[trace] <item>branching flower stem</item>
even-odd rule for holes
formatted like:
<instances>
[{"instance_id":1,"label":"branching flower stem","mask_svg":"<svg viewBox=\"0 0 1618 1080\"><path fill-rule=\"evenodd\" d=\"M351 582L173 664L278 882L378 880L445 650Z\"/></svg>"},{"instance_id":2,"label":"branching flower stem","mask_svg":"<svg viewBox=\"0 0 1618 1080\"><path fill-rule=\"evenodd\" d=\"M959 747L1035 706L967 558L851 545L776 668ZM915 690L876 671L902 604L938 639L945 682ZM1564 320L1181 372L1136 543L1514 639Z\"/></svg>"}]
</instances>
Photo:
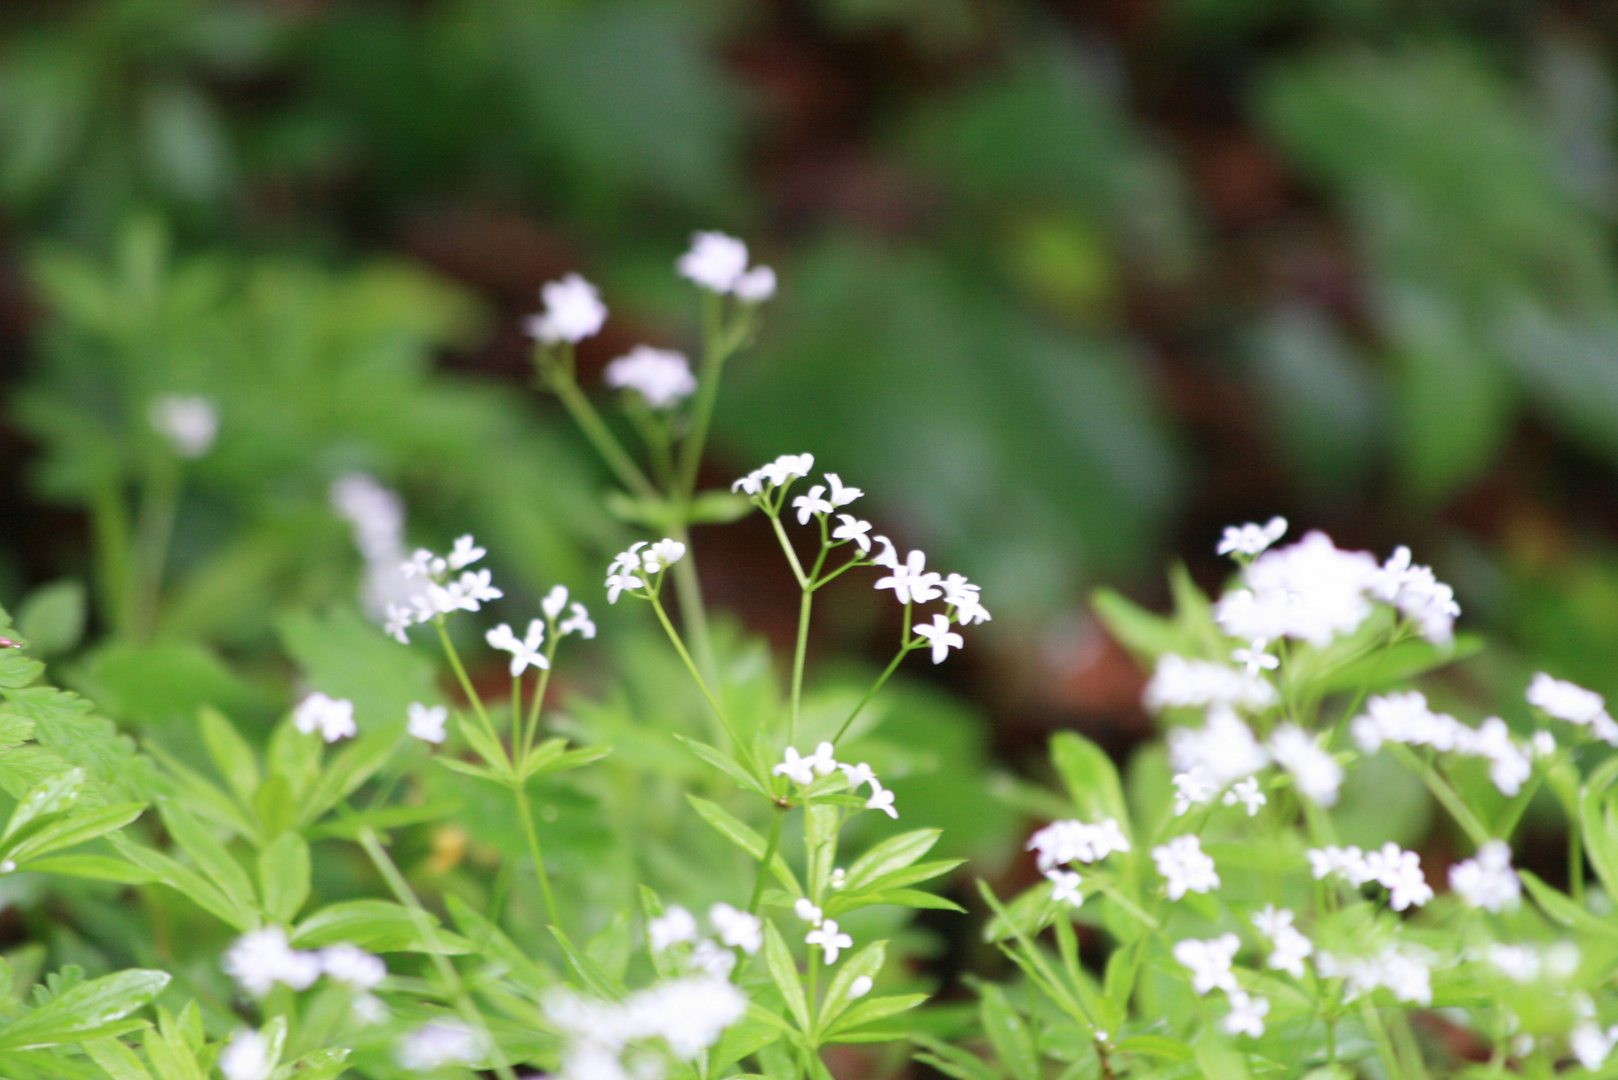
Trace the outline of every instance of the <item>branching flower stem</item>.
<instances>
[{"instance_id":1,"label":"branching flower stem","mask_svg":"<svg viewBox=\"0 0 1618 1080\"><path fill-rule=\"evenodd\" d=\"M735 730L723 708L695 663L660 602L656 593L652 591L648 596L653 609L671 642L699 688L725 733L741 755L747 759L750 767L756 767L750 749Z\"/></svg>"},{"instance_id":2,"label":"branching flower stem","mask_svg":"<svg viewBox=\"0 0 1618 1080\"><path fill-rule=\"evenodd\" d=\"M446 630L444 616L438 615L433 621L446 655L468 700L491 742L502 753L502 761L498 763L508 772L511 768L511 759L506 753L495 728L479 696L470 679Z\"/></svg>"},{"instance_id":3,"label":"branching flower stem","mask_svg":"<svg viewBox=\"0 0 1618 1080\"><path fill-rule=\"evenodd\" d=\"M908 653L923 644L911 635L912 605L907 604L905 608L901 647L889 664L872 686L857 704L831 741L834 745L840 741L869 702L888 680Z\"/></svg>"},{"instance_id":4,"label":"branching flower stem","mask_svg":"<svg viewBox=\"0 0 1618 1080\"><path fill-rule=\"evenodd\" d=\"M767 880L772 870L772 865L778 849L784 818L789 807L783 799L777 798L774 802L774 811L764 853L747 910L750 915L757 915Z\"/></svg>"}]
</instances>

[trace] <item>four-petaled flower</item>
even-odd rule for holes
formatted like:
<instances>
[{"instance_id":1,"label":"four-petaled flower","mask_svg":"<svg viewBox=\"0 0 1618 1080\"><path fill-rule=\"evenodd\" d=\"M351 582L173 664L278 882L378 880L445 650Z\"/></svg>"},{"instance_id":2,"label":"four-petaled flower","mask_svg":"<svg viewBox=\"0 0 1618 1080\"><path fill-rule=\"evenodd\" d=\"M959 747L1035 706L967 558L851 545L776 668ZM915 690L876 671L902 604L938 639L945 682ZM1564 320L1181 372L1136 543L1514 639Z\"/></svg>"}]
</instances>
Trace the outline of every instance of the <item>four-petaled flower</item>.
<instances>
[{"instance_id":1,"label":"four-petaled flower","mask_svg":"<svg viewBox=\"0 0 1618 1080\"><path fill-rule=\"evenodd\" d=\"M797 520L800 525L806 524L811 516L831 513L835 508L834 504L823 497L826 491L825 485L813 485L806 494L796 497L792 504L797 510Z\"/></svg>"},{"instance_id":2,"label":"four-petaled flower","mask_svg":"<svg viewBox=\"0 0 1618 1080\"><path fill-rule=\"evenodd\" d=\"M833 529L831 535L834 540L843 541L852 540L858 545L862 553L870 552L871 540L869 536L872 526L870 522L858 519L848 514L838 514L837 518L842 523Z\"/></svg>"},{"instance_id":3,"label":"four-petaled flower","mask_svg":"<svg viewBox=\"0 0 1618 1080\"><path fill-rule=\"evenodd\" d=\"M818 945L823 949L826 965L834 964L841 949L852 948L853 940L851 936L845 933L840 933L838 923L834 920L826 919L804 937L807 944Z\"/></svg>"},{"instance_id":4,"label":"four-petaled flower","mask_svg":"<svg viewBox=\"0 0 1618 1080\"><path fill-rule=\"evenodd\" d=\"M503 623L486 633L486 640L492 648L512 653L510 669L513 678L519 677L528 666L544 669L549 667L549 659L540 651L545 635L545 622L534 618L529 624L526 635L522 639L517 638L508 624Z\"/></svg>"},{"instance_id":5,"label":"four-petaled flower","mask_svg":"<svg viewBox=\"0 0 1618 1080\"><path fill-rule=\"evenodd\" d=\"M961 648L964 644L963 638L950 630L951 623L946 615L934 614L931 625L921 624L914 627L915 633L931 642L931 656L934 664L940 664L946 657L950 648Z\"/></svg>"},{"instance_id":6,"label":"four-petaled flower","mask_svg":"<svg viewBox=\"0 0 1618 1080\"><path fill-rule=\"evenodd\" d=\"M873 777L871 784L872 792L865 805L866 809L879 810L896 820L899 816L894 804L895 797L893 792L880 786Z\"/></svg>"},{"instance_id":7,"label":"four-petaled flower","mask_svg":"<svg viewBox=\"0 0 1618 1080\"><path fill-rule=\"evenodd\" d=\"M468 534L456 539L451 552L446 558L446 562L449 569L459 571L483 558L486 554L486 549L477 546L472 535Z\"/></svg>"},{"instance_id":8,"label":"four-petaled flower","mask_svg":"<svg viewBox=\"0 0 1618 1080\"><path fill-rule=\"evenodd\" d=\"M445 728L449 710L443 706L429 707L419 702L412 702L408 707L408 734L431 743L443 743L446 737Z\"/></svg>"},{"instance_id":9,"label":"four-petaled flower","mask_svg":"<svg viewBox=\"0 0 1618 1080\"><path fill-rule=\"evenodd\" d=\"M541 600L541 609L546 619L554 621L566 607L569 595L569 591L565 585L558 584L552 588L548 594Z\"/></svg>"},{"instance_id":10,"label":"four-petaled flower","mask_svg":"<svg viewBox=\"0 0 1618 1080\"><path fill-rule=\"evenodd\" d=\"M529 317L526 331L543 344L576 343L599 332L608 312L595 287L576 273L570 273L561 280L545 284L540 290L545 312Z\"/></svg>"},{"instance_id":11,"label":"four-petaled flower","mask_svg":"<svg viewBox=\"0 0 1618 1080\"><path fill-rule=\"evenodd\" d=\"M294 725L299 732L309 734L319 730L325 742L332 743L343 737L351 737L357 734L353 703L346 699L332 699L325 694L317 691L304 698L293 712Z\"/></svg>"}]
</instances>

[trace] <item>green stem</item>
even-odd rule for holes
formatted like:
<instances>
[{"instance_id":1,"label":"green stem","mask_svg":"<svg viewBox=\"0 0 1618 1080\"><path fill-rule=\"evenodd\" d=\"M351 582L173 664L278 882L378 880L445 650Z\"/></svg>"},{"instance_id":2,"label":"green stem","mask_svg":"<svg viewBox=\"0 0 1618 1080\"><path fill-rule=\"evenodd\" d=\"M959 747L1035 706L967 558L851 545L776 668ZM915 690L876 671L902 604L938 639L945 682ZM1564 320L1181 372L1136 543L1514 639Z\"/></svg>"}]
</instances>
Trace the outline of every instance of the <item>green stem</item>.
<instances>
[{"instance_id":1,"label":"green stem","mask_svg":"<svg viewBox=\"0 0 1618 1080\"><path fill-rule=\"evenodd\" d=\"M804 589L801 597L799 623L794 658L791 693L791 709L788 744L795 745L798 726L800 720L802 688L813 593L811 589Z\"/></svg>"},{"instance_id":2,"label":"green stem","mask_svg":"<svg viewBox=\"0 0 1618 1080\"><path fill-rule=\"evenodd\" d=\"M691 413L691 427L681 447L680 490L689 496L695 489L698 470L708 434L716 402L724 364L739 339L739 327L727 334L723 322L723 297L704 291L703 298L704 350L698 378L698 389Z\"/></svg>"},{"instance_id":3,"label":"green stem","mask_svg":"<svg viewBox=\"0 0 1618 1080\"><path fill-rule=\"evenodd\" d=\"M777 850L787 808L777 801L767 841L764 857L760 865L753 892L748 905L748 913L756 916L760 906L764 889Z\"/></svg>"},{"instance_id":4,"label":"green stem","mask_svg":"<svg viewBox=\"0 0 1618 1080\"><path fill-rule=\"evenodd\" d=\"M903 659L913 647L910 631L912 608L907 604L905 608L903 642L900 649L873 685L857 704L832 740L834 745L839 742L863 709L888 680Z\"/></svg>"},{"instance_id":5,"label":"green stem","mask_svg":"<svg viewBox=\"0 0 1618 1080\"><path fill-rule=\"evenodd\" d=\"M680 610L682 624L690 634L694 653L700 668L711 682L717 683L718 675L694 551L685 517L686 502L681 502L679 514L672 527L673 538L686 546L686 556L674 564L672 569Z\"/></svg>"},{"instance_id":6,"label":"green stem","mask_svg":"<svg viewBox=\"0 0 1618 1080\"><path fill-rule=\"evenodd\" d=\"M1403 764L1420 775L1434 796L1468 835L1475 845L1480 847L1492 838L1490 833L1463 802L1450 784L1438 772L1431 762L1423 759L1402 744L1390 743L1387 748Z\"/></svg>"},{"instance_id":7,"label":"green stem","mask_svg":"<svg viewBox=\"0 0 1618 1080\"><path fill-rule=\"evenodd\" d=\"M537 831L534 825L525 782L519 782L512 785L518 813L522 820L530 855L534 863L536 876L539 883L548 918L552 929L571 947L564 930L543 858Z\"/></svg>"},{"instance_id":8,"label":"green stem","mask_svg":"<svg viewBox=\"0 0 1618 1080\"><path fill-rule=\"evenodd\" d=\"M1407 1080L1408 1076L1383 1023L1380 1012L1366 999L1362 1009L1365 1026L1370 1033L1385 1064L1392 1080Z\"/></svg>"},{"instance_id":9,"label":"green stem","mask_svg":"<svg viewBox=\"0 0 1618 1080\"><path fill-rule=\"evenodd\" d=\"M694 662L656 595L652 593L649 597L652 607L670 640L695 681L725 733L739 752L748 759L749 767L753 767L751 751L734 730L724 710L716 698Z\"/></svg>"},{"instance_id":10,"label":"green stem","mask_svg":"<svg viewBox=\"0 0 1618 1080\"><path fill-rule=\"evenodd\" d=\"M548 686L551 670L554 666L559 640L555 635L553 626L550 630L552 637L547 653L548 666L540 670L533 699L524 730L524 741L522 747L521 760L525 763L537 740L539 718L542 711L542 705Z\"/></svg>"},{"instance_id":11,"label":"green stem","mask_svg":"<svg viewBox=\"0 0 1618 1080\"><path fill-rule=\"evenodd\" d=\"M115 636L123 637L132 634L134 617L133 588L128 516L117 477L103 473L96 476L91 493L92 525L100 590Z\"/></svg>"},{"instance_id":12,"label":"green stem","mask_svg":"<svg viewBox=\"0 0 1618 1080\"><path fill-rule=\"evenodd\" d=\"M181 479L178 462L166 458L155 461L149 472L139 513L132 587L132 620L134 632L143 640L149 638L156 626L164 569L178 509Z\"/></svg>"},{"instance_id":13,"label":"green stem","mask_svg":"<svg viewBox=\"0 0 1618 1080\"><path fill-rule=\"evenodd\" d=\"M455 648L445 628L444 617L440 614L433 621L443 648L463 690L493 744L502 755L501 766L509 773L511 769L511 762L504 749L497 732L468 676Z\"/></svg>"},{"instance_id":14,"label":"green stem","mask_svg":"<svg viewBox=\"0 0 1618 1080\"><path fill-rule=\"evenodd\" d=\"M772 526L781 546L787 557L800 588L810 590L813 584L810 578L804 571L797 555L781 524L778 514L771 514L770 518Z\"/></svg>"},{"instance_id":15,"label":"green stem","mask_svg":"<svg viewBox=\"0 0 1618 1080\"><path fill-rule=\"evenodd\" d=\"M430 951L430 957L464 1021L478 1032L493 1057L493 1069L502 1080L516 1080L516 1075L490 1031L486 1021L466 990L459 973L449 961L433 920L423 907L406 880L381 845L375 831L369 825L362 825L357 834L360 843L399 901L409 912L423 941Z\"/></svg>"},{"instance_id":16,"label":"green stem","mask_svg":"<svg viewBox=\"0 0 1618 1080\"><path fill-rule=\"evenodd\" d=\"M652 500L660 499L659 492L622 446L578 385L571 372L541 364L542 371L546 372L546 383L558 397L599 455L623 485L642 497Z\"/></svg>"}]
</instances>

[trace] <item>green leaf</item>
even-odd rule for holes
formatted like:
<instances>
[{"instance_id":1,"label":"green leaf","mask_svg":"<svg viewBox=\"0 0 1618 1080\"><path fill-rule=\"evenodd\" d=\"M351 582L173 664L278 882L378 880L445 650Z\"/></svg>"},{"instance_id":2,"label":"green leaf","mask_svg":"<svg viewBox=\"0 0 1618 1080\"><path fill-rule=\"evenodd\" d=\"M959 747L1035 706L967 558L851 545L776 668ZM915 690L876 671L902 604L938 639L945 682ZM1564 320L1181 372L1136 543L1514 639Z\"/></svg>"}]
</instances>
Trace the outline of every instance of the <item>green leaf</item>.
<instances>
[{"instance_id":1,"label":"green leaf","mask_svg":"<svg viewBox=\"0 0 1618 1080\"><path fill-rule=\"evenodd\" d=\"M1041 1080L1041 1071L1031 1032L1023 1018L1011 1004L1000 986L987 982L981 987L980 1018L984 1030L995 1050L997 1057L1009 1070L1015 1080Z\"/></svg>"},{"instance_id":2,"label":"green leaf","mask_svg":"<svg viewBox=\"0 0 1618 1080\"><path fill-rule=\"evenodd\" d=\"M809 1013L799 973L786 943L773 923L768 920L764 921L764 948L766 966L788 1009L800 1030L806 1033L811 1029Z\"/></svg>"},{"instance_id":3,"label":"green leaf","mask_svg":"<svg viewBox=\"0 0 1618 1080\"><path fill-rule=\"evenodd\" d=\"M310 890L310 856L307 842L295 831L286 831L258 853L258 875L264 910L271 919L278 922L291 922L307 900Z\"/></svg>"},{"instance_id":4,"label":"green leaf","mask_svg":"<svg viewBox=\"0 0 1618 1080\"><path fill-rule=\"evenodd\" d=\"M607 1000L620 1001L627 995L623 985L589 956L579 953L561 931L554 926L549 928L567 960L579 978L592 993Z\"/></svg>"},{"instance_id":5,"label":"green leaf","mask_svg":"<svg viewBox=\"0 0 1618 1080\"><path fill-rule=\"evenodd\" d=\"M742 766L715 747L675 732L673 737L700 758L729 776L740 786L767 798L774 798L765 786Z\"/></svg>"},{"instance_id":6,"label":"green leaf","mask_svg":"<svg viewBox=\"0 0 1618 1080\"><path fill-rule=\"evenodd\" d=\"M235 903L201 875L160 852L133 844L121 836L115 836L112 843L126 859L164 884L177 890L193 902L239 931L246 931L257 923L257 918L252 909Z\"/></svg>"},{"instance_id":7,"label":"green leaf","mask_svg":"<svg viewBox=\"0 0 1618 1080\"><path fill-rule=\"evenodd\" d=\"M49 778L39 784L22 799L14 810L0 839L0 843L8 840L37 818L63 813L74 804L83 790L85 775L81 768L72 768Z\"/></svg>"},{"instance_id":8,"label":"green leaf","mask_svg":"<svg viewBox=\"0 0 1618 1080\"><path fill-rule=\"evenodd\" d=\"M1220 1037L1211 1029L1205 1029L1195 1045L1195 1059L1206 1080L1249 1080L1250 1074L1243 1055L1227 1040Z\"/></svg>"},{"instance_id":9,"label":"green leaf","mask_svg":"<svg viewBox=\"0 0 1618 1080\"><path fill-rule=\"evenodd\" d=\"M823 1031L857 999L850 999L849 992L855 980L861 977L873 979L879 974L885 961L885 941L878 940L864 947L843 963L829 985L822 1000L817 1021L819 1030Z\"/></svg>"},{"instance_id":10,"label":"green leaf","mask_svg":"<svg viewBox=\"0 0 1618 1080\"><path fill-rule=\"evenodd\" d=\"M471 943L475 952L506 966L508 977L516 981L537 1003L545 990L554 984L555 979L549 976L495 924L453 894L446 897L446 907L459 930Z\"/></svg>"},{"instance_id":11,"label":"green leaf","mask_svg":"<svg viewBox=\"0 0 1618 1080\"><path fill-rule=\"evenodd\" d=\"M1004 1080L1001 1076L981 1059L965 1050L948 1044L929 1035L918 1032L908 1035L911 1040L927 1048L927 1052L917 1054L915 1060L929 1065L955 1080Z\"/></svg>"},{"instance_id":12,"label":"green leaf","mask_svg":"<svg viewBox=\"0 0 1618 1080\"><path fill-rule=\"evenodd\" d=\"M436 756L432 759L438 764L453 771L472 776L498 784L505 785L507 781L505 774L481 765L477 765L446 756Z\"/></svg>"},{"instance_id":13,"label":"green leaf","mask_svg":"<svg viewBox=\"0 0 1618 1080\"><path fill-rule=\"evenodd\" d=\"M1609 895L1618 895L1618 824L1613 821L1610 786L1618 775L1618 756L1609 759L1593 772L1583 786L1579 797L1579 813L1585 849L1591 862Z\"/></svg>"},{"instance_id":14,"label":"green leaf","mask_svg":"<svg viewBox=\"0 0 1618 1080\"><path fill-rule=\"evenodd\" d=\"M944 910L964 913L965 909L946 898L918 890L894 889L877 892L867 892L850 895L843 891L834 894L825 904L825 911L828 916L837 916L845 912L871 906L890 905L915 909Z\"/></svg>"},{"instance_id":15,"label":"green leaf","mask_svg":"<svg viewBox=\"0 0 1618 1080\"><path fill-rule=\"evenodd\" d=\"M346 1048L332 1048L314 1051L299 1058L291 1064L289 1076L298 1080L336 1080L344 1073L351 1051Z\"/></svg>"},{"instance_id":16,"label":"green leaf","mask_svg":"<svg viewBox=\"0 0 1618 1080\"><path fill-rule=\"evenodd\" d=\"M424 953L432 951L422 939L412 913L397 903L376 899L363 899L332 904L313 913L294 929L289 942L296 948L316 948L346 941L373 952L411 951ZM439 928L437 935L445 954L462 954L470 951L469 943L458 935ZM436 926L438 921L428 912L426 916Z\"/></svg>"},{"instance_id":17,"label":"green leaf","mask_svg":"<svg viewBox=\"0 0 1618 1080\"><path fill-rule=\"evenodd\" d=\"M851 1007L827 1032L827 1041L857 1041L858 1029L864 1026L915 1008L928 1000L928 994L907 994L863 999Z\"/></svg>"},{"instance_id":18,"label":"green leaf","mask_svg":"<svg viewBox=\"0 0 1618 1080\"><path fill-rule=\"evenodd\" d=\"M745 518L755 508L752 502L746 495L721 489L716 489L698 493L689 504L687 516L689 524L728 524Z\"/></svg>"},{"instance_id":19,"label":"green leaf","mask_svg":"<svg viewBox=\"0 0 1618 1080\"><path fill-rule=\"evenodd\" d=\"M387 763L399 744L399 734L380 730L374 734L363 736L339 752L326 767L306 797L302 800L297 819L300 827L312 824L368 780Z\"/></svg>"},{"instance_id":20,"label":"green leaf","mask_svg":"<svg viewBox=\"0 0 1618 1080\"><path fill-rule=\"evenodd\" d=\"M921 859L938 841L941 829L923 829L901 834L880 842L853 863L847 870L843 888L847 892L857 892L884 875L906 868Z\"/></svg>"},{"instance_id":21,"label":"green leaf","mask_svg":"<svg viewBox=\"0 0 1618 1080\"><path fill-rule=\"evenodd\" d=\"M556 756L547 761L536 763L531 761L525 764L519 775L524 781L535 776L549 774L576 769L607 757L613 752L613 747L605 745L578 748Z\"/></svg>"},{"instance_id":22,"label":"green leaf","mask_svg":"<svg viewBox=\"0 0 1618 1080\"><path fill-rule=\"evenodd\" d=\"M147 751L161 763L168 774L184 808L208 820L216 820L227 824L239 834L257 843L261 835L257 824L249 818L227 792L206 777L155 744L148 744Z\"/></svg>"},{"instance_id":23,"label":"green leaf","mask_svg":"<svg viewBox=\"0 0 1618 1080\"><path fill-rule=\"evenodd\" d=\"M85 855L64 855L32 860L20 868L39 873L52 873L64 876L131 884L149 883L158 880L157 876L126 861L103 856Z\"/></svg>"},{"instance_id":24,"label":"green leaf","mask_svg":"<svg viewBox=\"0 0 1618 1080\"><path fill-rule=\"evenodd\" d=\"M1603 938L1618 938L1618 927L1594 915L1571 898L1550 886L1529 870L1518 870L1518 875L1534 901L1549 918L1561 925Z\"/></svg>"},{"instance_id":25,"label":"green leaf","mask_svg":"<svg viewBox=\"0 0 1618 1080\"><path fill-rule=\"evenodd\" d=\"M258 764L253 750L231 722L222 713L211 707L205 706L198 711L198 722L204 745L220 774L244 806L250 806L261 780Z\"/></svg>"},{"instance_id":26,"label":"green leaf","mask_svg":"<svg viewBox=\"0 0 1618 1080\"><path fill-rule=\"evenodd\" d=\"M256 909L257 893L247 873L238 861L207 827L190 814L171 805L159 804L159 812L170 835L201 872L237 907L244 910Z\"/></svg>"},{"instance_id":27,"label":"green leaf","mask_svg":"<svg viewBox=\"0 0 1618 1080\"><path fill-rule=\"evenodd\" d=\"M115 1038L101 1038L82 1042L82 1048L93 1061L113 1080L152 1080L151 1076L132 1048Z\"/></svg>"},{"instance_id":28,"label":"green leaf","mask_svg":"<svg viewBox=\"0 0 1618 1080\"><path fill-rule=\"evenodd\" d=\"M464 713L458 712L456 716L458 729L467 742L484 762L493 769L497 770L497 774L503 782L504 775L510 772L511 763L504 747L487 732L482 723ZM448 762L445 758L437 759Z\"/></svg>"},{"instance_id":29,"label":"green leaf","mask_svg":"<svg viewBox=\"0 0 1618 1080\"><path fill-rule=\"evenodd\" d=\"M1171 619L1149 612L1111 589L1101 588L1091 595L1091 606L1109 633L1128 650L1144 660L1151 661L1164 654L1183 651L1187 644L1186 634Z\"/></svg>"},{"instance_id":30,"label":"green leaf","mask_svg":"<svg viewBox=\"0 0 1618 1080\"><path fill-rule=\"evenodd\" d=\"M1114 1050L1118 1052L1134 1054L1176 1063L1191 1061L1193 1054L1192 1048L1183 1043L1156 1035L1136 1035L1124 1039L1115 1044Z\"/></svg>"},{"instance_id":31,"label":"green leaf","mask_svg":"<svg viewBox=\"0 0 1618 1080\"><path fill-rule=\"evenodd\" d=\"M687 799L700 816L719 832L753 857L755 861L762 861L767 846L763 838L747 826L713 803L688 793ZM778 850L771 865L772 871L785 888L795 896L804 896L804 891Z\"/></svg>"},{"instance_id":32,"label":"green leaf","mask_svg":"<svg viewBox=\"0 0 1618 1080\"><path fill-rule=\"evenodd\" d=\"M252 799L253 810L258 818L262 835L275 835L292 828L297 816L297 806L294 786L284 774L277 772L270 775L260 784Z\"/></svg>"},{"instance_id":33,"label":"green leaf","mask_svg":"<svg viewBox=\"0 0 1618 1080\"><path fill-rule=\"evenodd\" d=\"M72 814L44 825L36 831L29 832L7 854L20 865L31 862L35 857L81 844L105 836L122 828L145 812L145 806L137 803L122 803Z\"/></svg>"},{"instance_id":34,"label":"green leaf","mask_svg":"<svg viewBox=\"0 0 1618 1080\"><path fill-rule=\"evenodd\" d=\"M1097 823L1106 818L1116 819L1127 838L1131 833L1129 815L1116 769L1110 758L1095 744L1077 733L1063 731L1052 737L1050 747L1052 761L1081 817L1088 822Z\"/></svg>"},{"instance_id":35,"label":"green leaf","mask_svg":"<svg viewBox=\"0 0 1618 1080\"><path fill-rule=\"evenodd\" d=\"M166 972L139 969L130 969L76 985L44 1005L0 1027L0 1050L13 1050L23 1047L59 1044L76 1041L88 1033L122 1019L150 1002L171 980Z\"/></svg>"},{"instance_id":36,"label":"green leaf","mask_svg":"<svg viewBox=\"0 0 1618 1080\"><path fill-rule=\"evenodd\" d=\"M18 633L28 642L29 651L35 656L46 658L64 655L73 651L82 640L86 618L86 602L84 585L76 579L62 579L38 587L25 598L19 610L17 622Z\"/></svg>"}]
</instances>

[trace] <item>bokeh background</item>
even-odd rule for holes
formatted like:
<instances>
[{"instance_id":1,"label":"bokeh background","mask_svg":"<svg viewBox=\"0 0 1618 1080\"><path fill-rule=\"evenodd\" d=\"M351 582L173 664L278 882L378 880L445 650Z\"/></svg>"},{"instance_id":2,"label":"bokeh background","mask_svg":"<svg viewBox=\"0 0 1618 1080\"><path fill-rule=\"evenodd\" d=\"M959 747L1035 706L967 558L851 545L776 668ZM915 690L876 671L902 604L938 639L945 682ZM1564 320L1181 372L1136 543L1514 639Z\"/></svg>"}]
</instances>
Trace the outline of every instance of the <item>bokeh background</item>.
<instances>
[{"instance_id":1,"label":"bokeh background","mask_svg":"<svg viewBox=\"0 0 1618 1080\"><path fill-rule=\"evenodd\" d=\"M599 569L628 533L600 507L607 478L534 380L521 324L542 282L575 268L602 286L613 317L580 356L586 379L635 343L694 349L695 303L671 264L698 227L735 232L782 275L764 335L725 388L707 480L719 485L777 453L807 451L870 493L866 516L981 583L995 618L950 665L911 676L944 681L912 727L948 712L966 754L1033 769L1051 729L1078 726L1119 749L1143 731L1139 672L1087 611L1098 585L1165 607L1164 564L1179 557L1208 589L1226 572L1212 554L1220 525L1278 514L1383 554L1403 541L1457 588L1467 628L1488 632L1503 656L1618 694L1618 297L1617 6L1501 0L10 0L0 11L0 595L64 659L60 675L122 720L153 725L208 700L247 714L276 705L286 612L354 600L362 564L328 496L334 477L361 470L405 495L413 541L440 545L469 529L488 545L518 608L555 579L597 596ZM103 515L152 479L147 402L164 392L209 394L222 413L218 448L188 470L161 607L120 637L95 595ZM789 638L793 596L766 529L757 522L696 533L708 594L758 632ZM893 628L870 590L848 588L817 627L817 657L885 659ZM88 587L87 624L70 617Z\"/></svg>"}]
</instances>

